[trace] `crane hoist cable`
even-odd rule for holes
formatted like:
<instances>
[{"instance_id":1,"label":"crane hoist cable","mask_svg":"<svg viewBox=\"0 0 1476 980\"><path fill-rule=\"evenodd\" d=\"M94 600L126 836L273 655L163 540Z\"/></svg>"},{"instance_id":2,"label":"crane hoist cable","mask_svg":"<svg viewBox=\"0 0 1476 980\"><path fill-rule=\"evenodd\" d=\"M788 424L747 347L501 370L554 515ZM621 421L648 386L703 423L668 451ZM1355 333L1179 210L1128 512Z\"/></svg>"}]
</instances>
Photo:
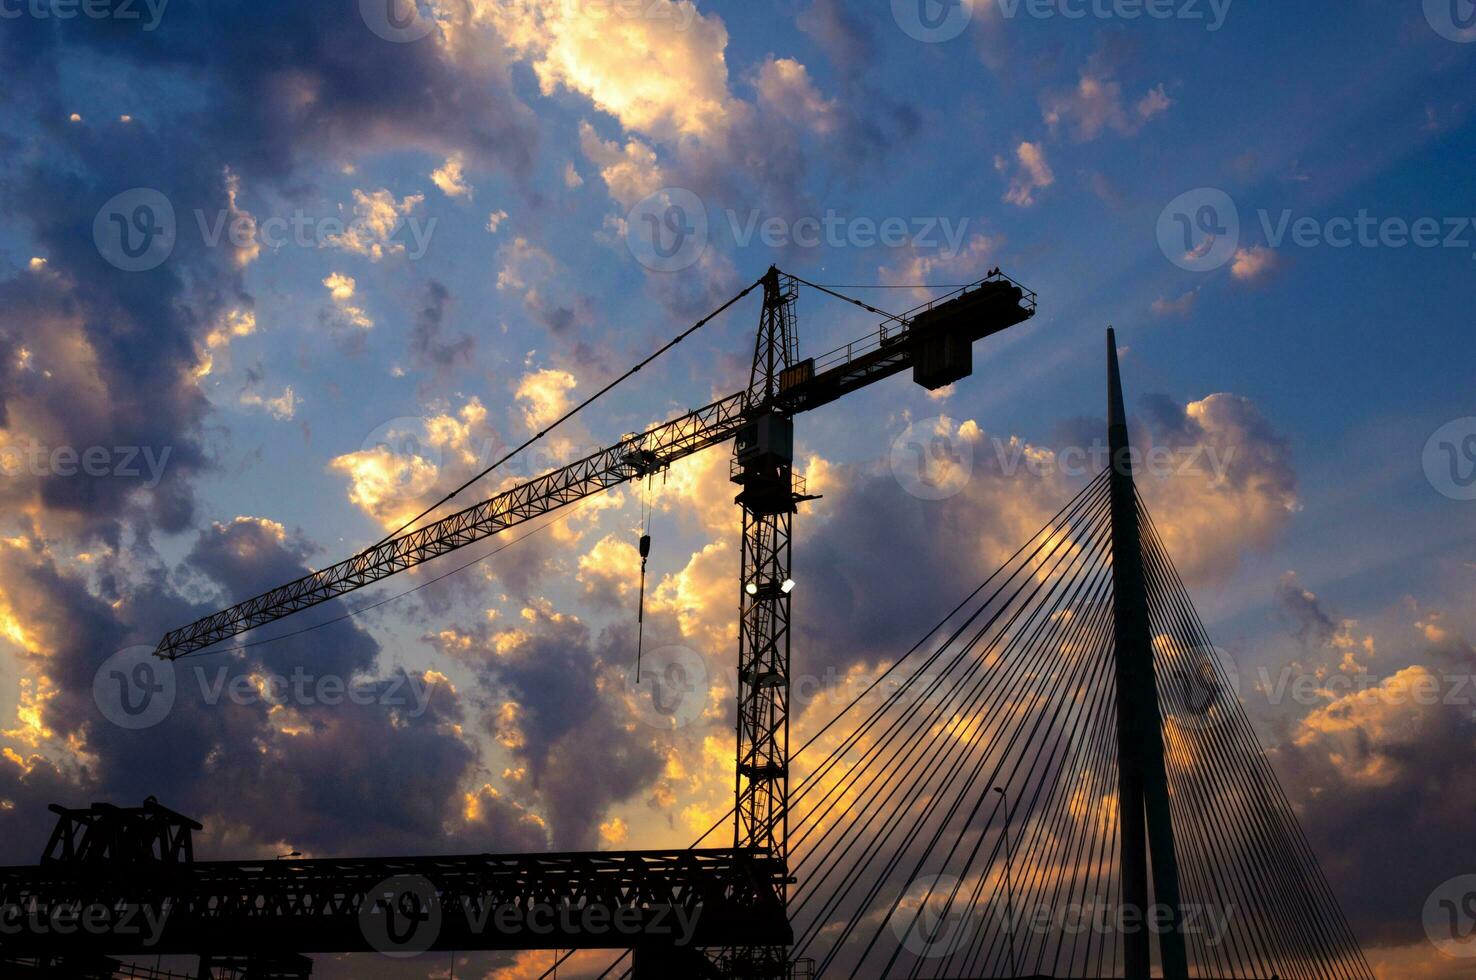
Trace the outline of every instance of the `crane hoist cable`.
<instances>
[{"instance_id":1,"label":"crane hoist cable","mask_svg":"<svg viewBox=\"0 0 1476 980\"><path fill-rule=\"evenodd\" d=\"M381 539L367 551L378 547L402 534L409 528L539 440L617 386L635 374L742 299L764 282L761 277L712 312L698 321L641 361L512 450Z\"/></svg>"},{"instance_id":2,"label":"crane hoist cable","mask_svg":"<svg viewBox=\"0 0 1476 980\"><path fill-rule=\"evenodd\" d=\"M639 539L638 551L641 561L640 572L638 616L638 634L635 681L638 686L641 678L641 664L643 644L644 609L647 563L652 543L651 528L655 507L653 492L654 471L648 471L642 492L641 507L641 525L642 533ZM662 470L663 487L666 479L666 470Z\"/></svg>"}]
</instances>

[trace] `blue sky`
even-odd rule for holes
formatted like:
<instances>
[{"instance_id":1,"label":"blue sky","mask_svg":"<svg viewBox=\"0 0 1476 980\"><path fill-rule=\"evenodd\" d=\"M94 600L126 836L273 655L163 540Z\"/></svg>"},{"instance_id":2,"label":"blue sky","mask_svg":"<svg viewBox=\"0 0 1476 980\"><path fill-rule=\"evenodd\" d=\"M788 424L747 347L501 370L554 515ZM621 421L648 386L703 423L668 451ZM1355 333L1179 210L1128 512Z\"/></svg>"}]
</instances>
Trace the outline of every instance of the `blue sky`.
<instances>
[{"instance_id":1,"label":"blue sky","mask_svg":"<svg viewBox=\"0 0 1476 980\"><path fill-rule=\"evenodd\" d=\"M247 676L306 662L359 679L435 675L444 699L381 749L389 759L429 757L415 812L369 797L304 792L326 762L395 727L394 712L370 707L350 722L321 705L186 707L144 733L110 727L88 693L99 664L114 652L368 544L776 265L896 313L999 267L1040 295L1036 319L978 347L974 376L937 397L896 378L800 420L800 458L826 497L798 521L797 567L811 579L796 597L806 665L869 670L983 576L1087 479L1058 463L1103 432L1103 329L1116 326L1138 441L1229 454L1224 481L1198 470L1144 483L1207 622L1245 677L1291 670L1325 682L1314 704L1273 703L1249 684L1242 693L1374 960L1387 975L1460 975L1420 929L1424 896L1473 861L1453 780L1476 739L1470 704L1409 707L1390 696L1415 673L1471 674L1473 502L1444 473L1442 442L1475 434L1469 376L1476 228L1473 30L1456 26L1469 0L1330 4L1166 3L1167 18L1123 17L1130 4L964 2L942 9L945 38L921 39L907 3L424 2L412 40L393 40L376 4L169 2L156 15L58 18L50 7L4 6L0 51L19 96L1 110L0 447L169 447L162 479L20 470L6 483L8 571L0 575L0 712L13 719L0 791L24 861L52 800L165 795L241 848L478 850L672 844L723 803L735 520L721 455L678 468L658 490L651 593L658 641L698 649L715 677L710 705L678 736L627 724L639 494L628 489L468 571L338 627L220 658ZM539 460L563 460L742 387L759 308L750 298L572 422ZM920 499L890 460L909 426L933 427L971 459L947 500ZM804 289L799 307L802 352L816 354L873 331L877 318ZM127 269L114 224L163 199L174 212L172 248L145 269ZM652 269L644 215L665 216L674 199L708 227L678 270ZM607 731L609 777L584 800L568 798L569 745ZM286 803L232 814L220 757ZM742 237L767 220L787 238L829 218L846 232L820 248ZM882 627L864 633L826 621L835 609L865 608ZM1046 463L1040 472L1006 471L1012 439ZM253 736L269 746L275 769L234 755ZM1407 823L1419 814L1430 854L1406 855ZM1330 244L1363 214L1375 243ZM399 454L377 444L387 431L413 431L415 447ZM889 220L907 233L894 247L868 241ZM1183 215L1194 230L1189 249L1166 248ZM378 599L439 573L435 569L365 595ZM478 489L538 471L525 459ZM897 556L895 568L866 567L855 554ZM1374 690L1344 698L1329 676ZM1421 221L1439 247L1406 242Z\"/></svg>"}]
</instances>

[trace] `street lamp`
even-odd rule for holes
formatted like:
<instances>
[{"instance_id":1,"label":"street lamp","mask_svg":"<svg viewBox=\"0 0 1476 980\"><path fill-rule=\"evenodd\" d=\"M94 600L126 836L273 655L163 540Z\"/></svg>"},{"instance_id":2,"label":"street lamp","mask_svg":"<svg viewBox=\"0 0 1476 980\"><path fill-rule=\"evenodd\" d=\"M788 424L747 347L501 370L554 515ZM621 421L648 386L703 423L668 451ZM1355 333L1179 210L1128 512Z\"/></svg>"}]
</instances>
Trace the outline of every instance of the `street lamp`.
<instances>
[{"instance_id":1,"label":"street lamp","mask_svg":"<svg viewBox=\"0 0 1476 980\"><path fill-rule=\"evenodd\" d=\"M993 787L993 791L999 794L1004 813L1004 842L1006 861L1006 928L1007 932L1011 977L1018 976L1016 963L1013 932L1014 928L1013 910L1010 829L1010 810L1005 790L999 787Z\"/></svg>"}]
</instances>

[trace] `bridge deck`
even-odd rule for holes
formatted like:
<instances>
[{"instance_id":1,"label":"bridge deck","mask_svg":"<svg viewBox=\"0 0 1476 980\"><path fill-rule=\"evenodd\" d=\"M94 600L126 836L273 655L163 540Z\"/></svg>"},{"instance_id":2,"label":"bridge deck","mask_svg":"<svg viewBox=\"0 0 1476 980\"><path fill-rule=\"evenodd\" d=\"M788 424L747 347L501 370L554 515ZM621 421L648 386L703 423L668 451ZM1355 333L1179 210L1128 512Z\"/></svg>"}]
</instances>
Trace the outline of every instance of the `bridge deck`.
<instances>
[{"instance_id":1,"label":"bridge deck","mask_svg":"<svg viewBox=\"0 0 1476 980\"><path fill-rule=\"evenodd\" d=\"M608 852L193 863L112 873L62 864L0 868L0 956L66 952L72 954L327 952L604 948L619 949L659 946L783 945L792 939L777 889L785 874L781 863L758 851L694 850L666 852Z\"/></svg>"}]
</instances>

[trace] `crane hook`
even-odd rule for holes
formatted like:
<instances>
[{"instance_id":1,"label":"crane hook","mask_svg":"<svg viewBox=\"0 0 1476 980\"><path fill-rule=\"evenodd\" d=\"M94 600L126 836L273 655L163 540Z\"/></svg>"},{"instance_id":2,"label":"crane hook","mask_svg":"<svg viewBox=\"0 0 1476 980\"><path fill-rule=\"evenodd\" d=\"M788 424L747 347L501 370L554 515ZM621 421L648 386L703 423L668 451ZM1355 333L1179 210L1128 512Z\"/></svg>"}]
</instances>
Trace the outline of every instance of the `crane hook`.
<instances>
[{"instance_id":1,"label":"crane hook","mask_svg":"<svg viewBox=\"0 0 1476 980\"><path fill-rule=\"evenodd\" d=\"M641 537L639 543L639 552L641 559L638 617L638 640L636 674L636 683L640 684L641 657L643 641L644 598L646 579L646 568L651 546L651 537L649 533L644 533Z\"/></svg>"}]
</instances>

